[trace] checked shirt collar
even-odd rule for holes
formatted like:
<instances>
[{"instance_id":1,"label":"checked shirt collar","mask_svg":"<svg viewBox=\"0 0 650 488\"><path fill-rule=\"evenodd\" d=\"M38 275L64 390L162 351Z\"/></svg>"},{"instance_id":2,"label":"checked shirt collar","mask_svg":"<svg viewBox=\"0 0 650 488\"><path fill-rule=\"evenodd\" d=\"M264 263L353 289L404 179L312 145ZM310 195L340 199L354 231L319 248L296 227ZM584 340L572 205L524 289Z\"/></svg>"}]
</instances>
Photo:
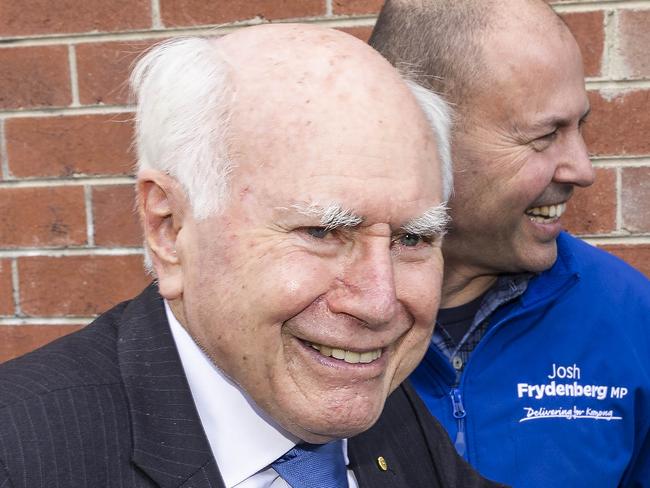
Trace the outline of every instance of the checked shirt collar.
<instances>
[{"instance_id":1,"label":"checked shirt collar","mask_svg":"<svg viewBox=\"0 0 650 488\"><path fill-rule=\"evenodd\" d=\"M512 275L501 275L485 295L469 329L460 342L456 344L441 324L437 323L431 343L436 346L450 361L455 357L459 357L464 367L470 355L489 329L491 325L489 318L498 308L510 302L523 294L526 290L529 282L535 275L531 273L523 273ZM462 367L457 371L458 375L462 371Z\"/></svg>"}]
</instances>

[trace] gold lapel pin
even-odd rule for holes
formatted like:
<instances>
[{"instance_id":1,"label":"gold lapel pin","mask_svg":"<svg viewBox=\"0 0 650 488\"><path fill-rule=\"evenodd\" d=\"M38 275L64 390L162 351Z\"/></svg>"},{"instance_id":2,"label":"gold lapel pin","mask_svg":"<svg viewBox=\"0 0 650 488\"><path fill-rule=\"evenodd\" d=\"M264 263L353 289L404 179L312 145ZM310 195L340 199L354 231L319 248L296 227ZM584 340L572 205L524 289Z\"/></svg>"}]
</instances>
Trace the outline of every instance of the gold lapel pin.
<instances>
[{"instance_id":1,"label":"gold lapel pin","mask_svg":"<svg viewBox=\"0 0 650 488\"><path fill-rule=\"evenodd\" d=\"M389 470L388 469L388 465L384 457L383 456L379 456L377 459L377 463L380 470L385 471Z\"/></svg>"}]
</instances>

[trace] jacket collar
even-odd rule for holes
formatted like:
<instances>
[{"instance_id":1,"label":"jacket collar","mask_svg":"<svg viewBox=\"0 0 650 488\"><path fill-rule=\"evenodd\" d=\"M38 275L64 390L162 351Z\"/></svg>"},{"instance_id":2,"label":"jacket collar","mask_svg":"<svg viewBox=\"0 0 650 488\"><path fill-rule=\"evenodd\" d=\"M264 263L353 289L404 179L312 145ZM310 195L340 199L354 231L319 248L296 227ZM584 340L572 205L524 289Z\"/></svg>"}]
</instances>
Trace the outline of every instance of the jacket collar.
<instances>
[{"instance_id":1,"label":"jacket collar","mask_svg":"<svg viewBox=\"0 0 650 488\"><path fill-rule=\"evenodd\" d=\"M521 296L523 308L530 308L542 303L547 303L554 300L578 282L580 278L578 262L572 250L571 241L574 238L564 232L557 237L557 258L552 267L531 280L529 283L527 291Z\"/></svg>"},{"instance_id":2,"label":"jacket collar","mask_svg":"<svg viewBox=\"0 0 650 488\"><path fill-rule=\"evenodd\" d=\"M406 380L388 397L382 414L375 425L368 430L348 440L350 465L360 486L377 488L416 487L463 486L459 484L445 483L443 475L439 472L437 463L448 464L451 468L457 461L457 456L441 426L434 421Z\"/></svg>"},{"instance_id":3,"label":"jacket collar","mask_svg":"<svg viewBox=\"0 0 650 488\"><path fill-rule=\"evenodd\" d=\"M210 486L223 488L223 484L200 421L165 314L163 302L156 285L152 284L126 307L118 327L118 361L130 407L133 438L132 461L163 488L186 486Z\"/></svg>"}]
</instances>

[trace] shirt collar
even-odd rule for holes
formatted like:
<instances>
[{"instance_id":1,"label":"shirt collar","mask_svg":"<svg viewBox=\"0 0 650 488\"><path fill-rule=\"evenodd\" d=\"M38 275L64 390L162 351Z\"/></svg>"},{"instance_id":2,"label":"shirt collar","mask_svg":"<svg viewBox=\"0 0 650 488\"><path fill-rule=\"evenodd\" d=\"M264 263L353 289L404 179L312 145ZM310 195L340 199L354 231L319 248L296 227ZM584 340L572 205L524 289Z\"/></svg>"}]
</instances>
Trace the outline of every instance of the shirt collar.
<instances>
[{"instance_id":1,"label":"shirt collar","mask_svg":"<svg viewBox=\"0 0 650 488\"><path fill-rule=\"evenodd\" d=\"M530 281L535 276L533 273L525 272L517 274L508 274L500 275L495 283L486 294L474 319L473 325L479 324L492 314L496 309L520 296L524 294Z\"/></svg>"},{"instance_id":2,"label":"shirt collar","mask_svg":"<svg viewBox=\"0 0 650 488\"><path fill-rule=\"evenodd\" d=\"M275 423L252 401L245 392L214 365L174 316L166 300L165 309L168 320L200 419L226 487L234 486L263 469L296 445L300 441Z\"/></svg>"},{"instance_id":3,"label":"shirt collar","mask_svg":"<svg viewBox=\"0 0 650 488\"><path fill-rule=\"evenodd\" d=\"M524 294L531 279L537 275L527 272L516 274L508 274L500 275L492 286L485 294L470 327L462 339L459 344L453 344L442 332L439 327L435 327L432 339L432 344L438 348L449 360L459 352L477 331L482 323L500 307Z\"/></svg>"}]
</instances>

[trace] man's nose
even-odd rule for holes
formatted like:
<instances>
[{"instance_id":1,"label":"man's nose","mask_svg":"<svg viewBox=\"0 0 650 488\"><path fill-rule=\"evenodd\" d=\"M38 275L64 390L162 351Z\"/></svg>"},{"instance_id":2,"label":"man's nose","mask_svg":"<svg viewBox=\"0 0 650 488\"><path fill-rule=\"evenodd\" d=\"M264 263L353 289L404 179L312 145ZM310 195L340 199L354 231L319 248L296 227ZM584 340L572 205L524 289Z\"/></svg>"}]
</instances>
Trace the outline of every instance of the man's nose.
<instances>
[{"instance_id":1,"label":"man's nose","mask_svg":"<svg viewBox=\"0 0 650 488\"><path fill-rule=\"evenodd\" d=\"M356 250L332 289L328 295L328 304L331 311L335 313L344 313L356 318L370 326L379 326L390 322L397 312L398 306L392 256L388 238L375 238L375 242L365 243Z\"/></svg>"},{"instance_id":2,"label":"man's nose","mask_svg":"<svg viewBox=\"0 0 650 488\"><path fill-rule=\"evenodd\" d=\"M554 176L554 180L559 183L568 183L576 186L583 187L589 186L594 182L595 174L593 166L591 162L585 142L579 131L577 131L568 138L563 152L560 156L560 160Z\"/></svg>"}]
</instances>

